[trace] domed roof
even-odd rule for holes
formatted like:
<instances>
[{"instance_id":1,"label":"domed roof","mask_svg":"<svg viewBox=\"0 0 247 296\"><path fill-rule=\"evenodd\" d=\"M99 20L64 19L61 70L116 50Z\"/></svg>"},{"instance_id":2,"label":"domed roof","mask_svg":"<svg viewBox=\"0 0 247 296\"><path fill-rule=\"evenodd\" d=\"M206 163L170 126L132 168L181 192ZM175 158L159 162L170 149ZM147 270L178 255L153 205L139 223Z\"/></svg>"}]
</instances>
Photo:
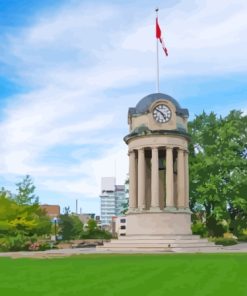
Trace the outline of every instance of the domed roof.
<instances>
[{"instance_id":1,"label":"domed roof","mask_svg":"<svg viewBox=\"0 0 247 296\"><path fill-rule=\"evenodd\" d=\"M150 105L157 100L164 99L170 101L176 108L176 112L179 116L180 115L187 117L189 116L189 113L187 109L182 109L179 104L175 99L168 95L161 93L155 93L146 96L140 100L137 104L135 108L129 108L129 113L130 115L139 114L143 114L147 112L148 112Z\"/></svg>"}]
</instances>

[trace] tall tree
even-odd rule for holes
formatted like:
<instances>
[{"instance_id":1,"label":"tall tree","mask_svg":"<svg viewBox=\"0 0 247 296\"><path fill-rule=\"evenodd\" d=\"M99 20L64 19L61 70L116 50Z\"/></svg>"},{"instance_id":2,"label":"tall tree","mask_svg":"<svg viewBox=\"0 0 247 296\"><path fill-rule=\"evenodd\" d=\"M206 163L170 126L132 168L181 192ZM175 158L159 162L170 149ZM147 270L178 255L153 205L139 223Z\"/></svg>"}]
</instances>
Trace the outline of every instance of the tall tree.
<instances>
[{"instance_id":1,"label":"tall tree","mask_svg":"<svg viewBox=\"0 0 247 296\"><path fill-rule=\"evenodd\" d=\"M14 236L20 233L27 236L50 234L51 230L51 223L49 217L45 213L39 206L38 204L29 205L17 204L14 200L7 197L0 193L0 236Z\"/></svg>"},{"instance_id":2,"label":"tall tree","mask_svg":"<svg viewBox=\"0 0 247 296\"><path fill-rule=\"evenodd\" d=\"M26 175L22 181L16 184L17 188L17 194L14 196L14 200L19 204L37 204L39 200L38 196L35 195L35 187L31 178L29 175Z\"/></svg>"},{"instance_id":3,"label":"tall tree","mask_svg":"<svg viewBox=\"0 0 247 296\"><path fill-rule=\"evenodd\" d=\"M223 231L221 220L228 221L230 229L233 233L238 234L247 226L247 117L239 111L232 110L226 117L218 117L212 112L208 115L204 112L189 123L189 131L192 138L189 149L190 149L190 204L192 211L196 212L199 209L205 211L206 223L210 235L221 235Z\"/></svg>"}]
</instances>

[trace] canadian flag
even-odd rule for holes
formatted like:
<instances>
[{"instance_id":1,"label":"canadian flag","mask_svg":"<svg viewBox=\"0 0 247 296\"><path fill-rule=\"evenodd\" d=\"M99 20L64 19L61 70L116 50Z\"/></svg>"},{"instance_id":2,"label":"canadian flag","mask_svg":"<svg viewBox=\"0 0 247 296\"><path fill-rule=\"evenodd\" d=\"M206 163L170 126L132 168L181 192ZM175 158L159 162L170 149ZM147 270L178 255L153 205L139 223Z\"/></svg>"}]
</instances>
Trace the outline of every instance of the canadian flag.
<instances>
[{"instance_id":1,"label":"canadian flag","mask_svg":"<svg viewBox=\"0 0 247 296\"><path fill-rule=\"evenodd\" d=\"M166 47L165 48L165 44L161 35L161 30L159 26L158 19L158 17L156 17L156 38L159 39L159 40L166 55L167 57L168 55L168 51Z\"/></svg>"}]
</instances>

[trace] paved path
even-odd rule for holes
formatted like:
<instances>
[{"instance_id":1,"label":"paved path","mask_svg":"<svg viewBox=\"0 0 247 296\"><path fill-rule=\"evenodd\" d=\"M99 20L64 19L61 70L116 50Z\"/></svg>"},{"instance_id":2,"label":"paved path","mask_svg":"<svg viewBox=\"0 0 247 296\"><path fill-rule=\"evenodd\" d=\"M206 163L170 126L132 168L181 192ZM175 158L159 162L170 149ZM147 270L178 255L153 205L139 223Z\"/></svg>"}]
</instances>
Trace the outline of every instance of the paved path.
<instances>
[{"instance_id":1,"label":"paved path","mask_svg":"<svg viewBox=\"0 0 247 296\"><path fill-rule=\"evenodd\" d=\"M23 258L54 258L65 257L74 255L87 254L108 254L116 253L134 254L138 252L134 251L110 251L102 250L95 248L76 248L74 249L61 249L42 251L30 251L10 252L6 252L0 253L0 257ZM200 252L205 253L247 253L247 243L240 243L233 246L224 247L220 250L209 251L209 250L204 251L202 248ZM170 253L172 252L148 252L144 250L137 253L146 253L150 254L151 253L155 254L160 253ZM179 253L192 253L187 250L180 250Z\"/></svg>"},{"instance_id":2,"label":"paved path","mask_svg":"<svg viewBox=\"0 0 247 296\"><path fill-rule=\"evenodd\" d=\"M243 242L244 243L239 243L236 245L224 247L224 249L231 250L236 250L240 251L247 252L247 243Z\"/></svg>"}]
</instances>

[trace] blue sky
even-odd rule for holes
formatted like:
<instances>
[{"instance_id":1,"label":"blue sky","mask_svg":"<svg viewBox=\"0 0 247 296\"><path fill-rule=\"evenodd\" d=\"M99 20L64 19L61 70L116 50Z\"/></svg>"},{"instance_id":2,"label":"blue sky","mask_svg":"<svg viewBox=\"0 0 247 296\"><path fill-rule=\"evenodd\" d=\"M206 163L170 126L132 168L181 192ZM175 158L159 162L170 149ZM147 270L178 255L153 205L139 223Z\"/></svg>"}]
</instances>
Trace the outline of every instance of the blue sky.
<instances>
[{"instance_id":1,"label":"blue sky","mask_svg":"<svg viewBox=\"0 0 247 296\"><path fill-rule=\"evenodd\" d=\"M247 2L243 0L196 1L190 0L172 1L106 1L58 0L0 0L0 132L1 136L0 153L0 185L12 189L14 184L27 174L32 176L42 203L60 204L62 208L68 205L74 210L76 198L84 212L99 212L100 177L114 175L116 162L116 177L119 184L124 182L128 169L127 148L122 139L128 133L127 118L128 108L134 106L143 97L155 91L155 52L156 44L154 28L156 6L160 7L159 22L170 55L167 59L160 50L160 91L170 95L179 101L182 107L190 109L190 118L204 110L208 112L212 111L225 116L231 109L239 109L247 113L247 42L245 37L247 29Z\"/></svg>"}]
</instances>

